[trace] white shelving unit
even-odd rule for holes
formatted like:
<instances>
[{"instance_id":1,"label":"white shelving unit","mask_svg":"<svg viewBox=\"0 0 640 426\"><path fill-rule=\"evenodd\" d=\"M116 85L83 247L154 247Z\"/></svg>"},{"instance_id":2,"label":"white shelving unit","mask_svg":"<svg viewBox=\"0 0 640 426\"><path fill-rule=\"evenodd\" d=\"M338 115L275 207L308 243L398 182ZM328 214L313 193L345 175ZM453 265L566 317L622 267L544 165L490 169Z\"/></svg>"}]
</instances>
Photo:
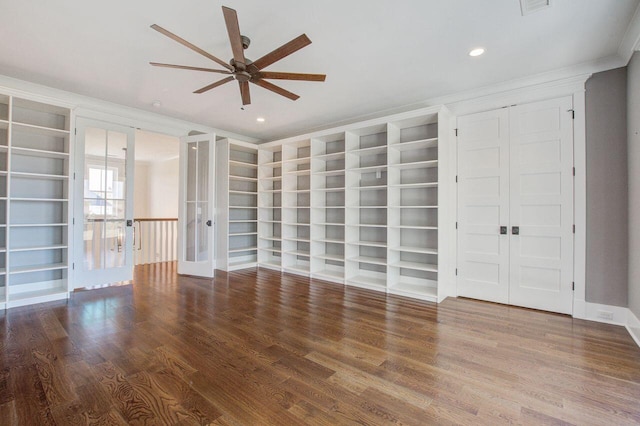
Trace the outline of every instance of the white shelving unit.
<instances>
[{"instance_id":1,"label":"white shelving unit","mask_svg":"<svg viewBox=\"0 0 640 426\"><path fill-rule=\"evenodd\" d=\"M387 141L387 127L384 123L350 131L346 133L347 147L347 206L346 213L347 245L346 249L347 267L347 283L357 286L382 291L386 291L387 269L387 159L388 152Z\"/></svg>"},{"instance_id":2,"label":"white shelving unit","mask_svg":"<svg viewBox=\"0 0 640 426\"><path fill-rule=\"evenodd\" d=\"M70 213L69 205L70 183L69 179L71 146L70 142L71 112L69 108L8 96L0 95L0 295L2 299L1 307L11 307L69 298L69 267Z\"/></svg>"},{"instance_id":3,"label":"white shelving unit","mask_svg":"<svg viewBox=\"0 0 640 426\"><path fill-rule=\"evenodd\" d=\"M259 214L258 221L260 248L259 265L334 282L426 300L439 302L453 292L453 269L449 260L453 255L453 242L455 238L454 177L447 168L449 161L449 112L443 107L435 107L396 115L259 146Z\"/></svg>"},{"instance_id":4,"label":"white shelving unit","mask_svg":"<svg viewBox=\"0 0 640 426\"><path fill-rule=\"evenodd\" d=\"M282 147L282 170L283 174L282 187L282 269L287 272L291 272L306 275L310 275L311 242L311 141L308 139L288 144Z\"/></svg>"},{"instance_id":5,"label":"white shelving unit","mask_svg":"<svg viewBox=\"0 0 640 426\"><path fill-rule=\"evenodd\" d=\"M312 191L311 200L311 232L312 238L311 247L313 260L311 273L312 277L341 283L345 282L345 182L346 177L345 166L346 157L344 132L312 139L311 182Z\"/></svg>"},{"instance_id":6,"label":"white shelving unit","mask_svg":"<svg viewBox=\"0 0 640 426\"><path fill-rule=\"evenodd\" d=\"M260 149L258 156L258 188L259 192L258 201L258 224L259 230L258 253L259 266L279 270L282 265L282 172L283 168L282 161L282 148L277 146L272 149Z\"/></svg>"},{"instance_id":7,"label":"white shelving unit","mask_svg":"<svg viewBox=\"0 0 640 426\"><path fill-rule=\"evenodd\" d=\"M439 152L438 123L431 115L398 121L388 124L389 160L389 182L393 189L390 193L389 204L389 248L388 252L389 268L388 291L396 294L428 299L438 299L438 226Z\"/></svg>"},{"instance_id":8,"label":"white shelving unit","mask_svg":"<svg viewBox=\"0 0 640 426\"><path fill-rule=\"evenodd\" d=\"M258 261L258 151L256 145L228 139L223 139L216 142L217 184L216 257L216 267L226 271L231 271L256 266Z\"/></svg>"}]
</instances>

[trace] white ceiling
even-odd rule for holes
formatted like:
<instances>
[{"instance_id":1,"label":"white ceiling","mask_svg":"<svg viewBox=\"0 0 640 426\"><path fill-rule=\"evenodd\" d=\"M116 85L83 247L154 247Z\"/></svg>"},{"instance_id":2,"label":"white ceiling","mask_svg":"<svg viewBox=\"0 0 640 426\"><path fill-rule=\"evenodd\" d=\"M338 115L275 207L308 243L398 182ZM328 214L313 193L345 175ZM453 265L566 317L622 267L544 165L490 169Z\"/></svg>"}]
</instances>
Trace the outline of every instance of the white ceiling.
<instances>
[{"instance_id":1,"label":"white ceiling","mask_svg":"<svg viewBox=\"0 0 640 426\"><path fill-rule=\"evenodd\" d=\"M175 137L163 135L146 131L136 130L135 135L135 158L136 162L145 162L150 163L167 161L173 159L178 158L179 154L179 139Z\"/></svg>"},{"instance_id":2,"label":"white ceiling","mask_svg":"<svg viewBox=\"0 0 640 426\"><path fill-rule=\"evenodd\" d=\"M0 0L0 74L267 140L302 133L311 129L441 96L615 56L640 0L554 0L552 8L522 17L518 0L326 0L314 2L295 0L205 0L171 1L166 0L56 1L26 0L16 1ZM216 64L148 28L157 23L224 60L232 56L221 10L221 4L237 9L241 31L253 40L245 55L254 60L304 32L314 43L267 68L274 71L327 73L326 83L273 81L302 97L294 102L251 84L252 104L242 112L238 86L233 82L198 96L191 92L221 77L207 73L150 67L151 61L216 68ZM476 46L484 46L488 52L480 58L470 58L467 51ZM150 106L155 99L162 102L160 109ZM267 118L265 123L257 124L258 115Z\"/></svg>"}]
</instances>

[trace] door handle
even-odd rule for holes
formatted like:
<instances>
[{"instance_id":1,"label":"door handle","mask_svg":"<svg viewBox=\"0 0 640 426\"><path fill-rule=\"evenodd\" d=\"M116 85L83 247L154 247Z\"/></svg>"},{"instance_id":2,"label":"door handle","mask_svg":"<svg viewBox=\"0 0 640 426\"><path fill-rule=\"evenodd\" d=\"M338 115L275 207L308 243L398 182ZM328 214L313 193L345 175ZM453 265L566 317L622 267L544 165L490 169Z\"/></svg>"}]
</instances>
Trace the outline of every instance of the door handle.
<instances>
[{"instance_id":1,"label":"door handle","mask_svg":"<svg viewBox=\"0 0 640 426\"><path fill-rule=\"evenodd\" d=\"M211 220L207 220L206 225L210 227L212 226L212 222Z\"/></svg>"},{"instance_id":2,"label":"door handle","mask_svg":"<svg viewBox=\"0 0 640 426\"><path fill-rule=\"evenodd\" d=\"M520 229L519 231L519 226L513 226L512 229L512 234L515 235L519 235Z\"/></svg>"},{"instance_id":3,"label":"door handle","mask_svg":"<svg viewBox=\"0 0 640 426\"><path fill-rule=\"evenodd\" d=\"M500 226L500 234L502 235L506 235L508 233L507 228L507 226Z\"/></svg>"},{"instance_id":4,"label":"door handle","mask_svg":"<svg viewBox=\"0 0 640 426\"><path fill-rule=\"evenodd\" d=\"M128 227L132 227L133 225L133 220L126 220L126 226Z\"/></svg>"}]
</instances>

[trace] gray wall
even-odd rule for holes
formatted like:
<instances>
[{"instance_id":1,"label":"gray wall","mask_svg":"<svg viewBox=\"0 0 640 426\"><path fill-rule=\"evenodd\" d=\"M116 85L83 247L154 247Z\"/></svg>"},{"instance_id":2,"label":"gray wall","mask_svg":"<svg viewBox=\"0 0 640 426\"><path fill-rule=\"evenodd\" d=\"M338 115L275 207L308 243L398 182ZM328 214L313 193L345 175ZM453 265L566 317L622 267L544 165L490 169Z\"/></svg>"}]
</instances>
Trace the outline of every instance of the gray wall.
<instances>
[{"instance_id":1,"label":"gray wall","mask_svg":"<svg viewBox=\"0 0 640 426\"><path fill-rule=\"evenodd\" d=\"M586 140L587 168L586 173L587 195L587 234L586 300L590 302L624 307L628 307L628 192L627 155L627 67L594 74L586 83Z\"/></svg>"},{"instance_id":2,"label":"gray wall","mask_svg":"<svg viewBox=\"0 0 640 426\"><path fill-rule=\"evenodd\" d=\"M640 319L640 52L636 52L628 66L628 174L629 190L628 195L629 201L629 245L628 308Z\"/></svg>"}]
</instances>

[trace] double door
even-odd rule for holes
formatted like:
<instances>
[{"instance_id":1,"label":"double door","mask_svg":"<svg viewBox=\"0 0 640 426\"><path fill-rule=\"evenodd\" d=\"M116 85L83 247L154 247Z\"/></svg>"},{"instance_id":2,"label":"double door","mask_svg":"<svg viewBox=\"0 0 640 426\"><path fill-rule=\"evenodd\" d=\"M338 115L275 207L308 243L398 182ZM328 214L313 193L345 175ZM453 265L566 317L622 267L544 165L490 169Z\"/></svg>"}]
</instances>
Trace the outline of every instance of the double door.
<instances>
[{"instance_id":1,"label":"double door","mask_svg":"<svg viewBox=\"0 0 640 426\"><path fill-rule=\"evenodd\" d=\"M74 265L74 287L91 287L133 280L133 192L135 132L132 127L85 118L78 118L75 152L75 193L74 230L76 251ZM215 134L182 137L180 154L178 273L212 278L215 269L213 220L214 216L214 148Z\"/></svg>"},{"instance_id":2,"label":"double door","mask_svg":"<svg viewBox=\"0 0 640 426\"><path fill-rule=\"evenodd\" d=\"M458 117L458 295L473 298L568 314L573 312L573 138L572 97L557 99L516 106Z\"/></svg>"}]
</instances>

